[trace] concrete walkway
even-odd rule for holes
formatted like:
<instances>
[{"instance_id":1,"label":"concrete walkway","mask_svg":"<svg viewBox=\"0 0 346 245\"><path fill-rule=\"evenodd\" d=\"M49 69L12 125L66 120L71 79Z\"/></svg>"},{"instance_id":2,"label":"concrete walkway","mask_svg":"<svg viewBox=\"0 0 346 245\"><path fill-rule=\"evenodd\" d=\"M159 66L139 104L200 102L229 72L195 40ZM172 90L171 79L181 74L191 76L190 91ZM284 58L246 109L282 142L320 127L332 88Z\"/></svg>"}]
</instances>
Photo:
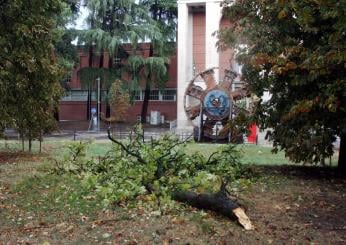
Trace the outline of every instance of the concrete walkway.
<instances>
[{"instance_id":1,"label":"concrete walkway","mask_svg":"<svg viewBox=\"0 0 346 245\"><path fill-rule=\"evenodd\" d=\"M44 135L44 140L108 140L108 132L107 134L108 125L103 123L99 132L93 131L88 130L89 125L89 121L62 121L58 123L59 130L50 134ZM176 134L175 132L170 130L168 125L159 126L147 125L143 125L145 140L149 140L151 138L158 138L164 134L173 133L171 134ZM127 139L136 124L132 124L118 123L111 127L112 134L114 138L121 139ZM272 143L264 139L266 132L258 132L258 144L264 146L272 146ZM8 139L19 139L19 135L16 131L11 129L8 129L4 132ZM182 139L190 138L193 132L179 132L177 135ZM246 137L244 137L244 143L247 143Z\"/></svg>"},{"instance_id":2,"label":"concrete walkway","mask_svg":"<svg viewBox=\"0 0 346 245\"><path fill-rule=\"evenodd\" d=\"M104 140L108 139L108 135L107 130L104 126L98 131L92 131L80 129L81 130L61 129L53 133L44 135L43 138L46 140ZM166 127L144 127L144 136L147 141L151 138L158 138L165 134L173 133ZM127 126L122 126L120 127L115 127L111 128L112 136L118 139L127 139L132 131L133 127ZM8 139L19 139L19 134L15 130L11 129L7 129L5 132L5 137ZM186 133L177 136L185 138L191 135Z\"/></svg>"}]
</instances>

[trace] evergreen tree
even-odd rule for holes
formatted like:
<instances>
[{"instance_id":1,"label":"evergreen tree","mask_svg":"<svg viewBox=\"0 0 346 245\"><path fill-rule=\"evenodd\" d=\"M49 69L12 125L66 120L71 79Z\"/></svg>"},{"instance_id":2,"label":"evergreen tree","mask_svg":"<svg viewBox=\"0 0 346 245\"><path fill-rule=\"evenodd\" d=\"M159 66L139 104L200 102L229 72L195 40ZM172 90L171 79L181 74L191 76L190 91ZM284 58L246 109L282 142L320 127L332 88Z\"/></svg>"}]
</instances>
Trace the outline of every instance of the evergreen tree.
<instances>
[{"instance_id":1,"label":"evergreen tree","mask_svg":"<svg viewBox=\"0 0 346 245\"><path fill-rule=\"evenodd\" d=\"M167 65L169 62L171 56L175 51L176 28L177 8L175 1L163 0L141 0L140 3L148 8L152 19L158 27L161 34L159 39L152 38L150 44L149 57L146 62L144 62L143 66L145 70L145 75L144 79L145 83L145 89L141 114L141 122L145 124L148 107L151 87L156 86L163 87L168 80L167 69ZM133 74L140 74L136 72Z\"/></svg>"},{"instance_id":2,"label":"evergreen tree","mask_svg":"<svg viewBox=\"0 0 346 245\"><path fill-rule=\"evenodd\" d=\"M59 0L34 0L30 1L16 0L2 1L0 5L0 17L1 21L0 30L0 45L1 49L0 56L0 93L1 109L0 126L2 130L6 127L13 127L17 129L23 138L26 137L29 139L29 150L31 150L31 140L35 138L41 138L43 131L49 131L54 127L55 121L52 115L52 111L57 105L60 98L61 92L59 81L62 69L57 63L53 45L56 36L54 32L57 25L57 16L61 13L63 6Z\"/></svg>"},{"instance_id":3,"label":"evergreen tree","mask_svg":"<svg viewBox=\"0 0 346 245\"><path fill-rule=\"evenodd\" d=\"M224 13L232 23L231 27L221 32L222 45L230 45L238 50L237 60L243 65L243 80L248 83L252 92L261 97L265 91L269 91L271 95L270 100L266 102L260 101L257 105L255 118L262 129L272 129L268 136L274 143L275 150L284 149L288 157L297 162L309 162L320 163L333 154L333 143L338 135L341 141L338 167L346 174L346 71L345 67L346 55L346 18L346 1L330 0L319 1L311 0L302 1L298 0L279 1L275 0L225 1Z\"/></svg>"},{"instance_id":4,"label":"evergreen tree","mask_svg":"<svg viewBox=\"0 0 346 245\"><path fill-rule=\"evenodd\" d=\"M91 0L87 2L87 8L89 12L88 20L89 28L80 33L79 40L82 45L87 45L89 52L89 67L81 69L80 73L81 77L81 82L87 85L89 89L88 104L88 118L90 117L91 91L95 78L100 77L104 87L109 90L110 86L115 79L122 79L123 69L123 65L120 64L114 65L114 61L118 59L120 54L124 51L122 47L123 43L131 43L135 49L139 39L144 38L149 31L145 31L148 26L143 27L143 17L144 9L134 1L105 1L101 2L96 0ZM103 69L104 55L104 51L109 52L109 70ZM93 67L94 54L99 54L99 67Z\"/></svg>"},{"instance_id":5,"label":"evergreen tree","mask_svg":"<svg viewBox=\"0 0 346 245\"><path fill-rule=\"evenodd\" d=\"M103 55L104 51L109 51L109 71L115 74L119 80L127 77L128 90L132 92L139 89L140 85L140 81L144 81L146 90L142 113L142 122L145 122L151 85L163 85L167 79L167 65L169 60L168 41L174 40L175 32L168 32L174 28L175 23L173 20L175 2L173 5L167 1L165 9L163 3L154 8L157 14L150 12L153 3L150 1L137 1L133 0L125 1L103 1L90 0L87 5L90 12L88 20L91 28L87 30L81 35L80 41L90 46L91 53L94 47L100 54L100 67L103 60ZM149 57L144 57L139 43L150 41L150 46ZM104 80L107 89L114 80ZM130 50L124 50L124 44L131 44ZM84 72L95 74L95 69L89 69ZM114 59L124 59L119 63L115 65ZM103 77L104 69L99 69L100 77ZM170 10L173 14L167 14ZM166 27L174 25L170 29ZM114 78L107 75L106 77Z\"/></svg>"}]
</instances>

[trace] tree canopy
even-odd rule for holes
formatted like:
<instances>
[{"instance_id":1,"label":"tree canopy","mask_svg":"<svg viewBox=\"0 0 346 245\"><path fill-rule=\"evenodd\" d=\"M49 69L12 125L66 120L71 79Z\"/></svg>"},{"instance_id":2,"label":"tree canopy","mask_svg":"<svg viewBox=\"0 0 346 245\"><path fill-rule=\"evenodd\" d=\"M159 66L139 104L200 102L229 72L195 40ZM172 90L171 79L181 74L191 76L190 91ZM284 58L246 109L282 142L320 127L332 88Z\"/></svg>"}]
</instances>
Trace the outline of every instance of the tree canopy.
<instances>
[{"instance_id":1,"label":"tree canopy","mask_svg":"<svg viewBox=\"0 0 346 245\"><path fill-rule=\"evenodd\" d=\"M144 97L143 110L142 114L146 114L146 110L148 103L150 88L152 85L161 86L167 81L167 65L169 62L169 57L174 50L168 43L175 39L176 13L176 3L171 1L137 1L133 0L127 1L97 1L89 0L87 6L90 13L88 19L89 29L82 32L80 36L80 42L96 49L96 52L100 52L100 62L103 58L103 51L109 52L109 64L111 69L116 68L117 72L110 70L118 79L124 79L124 73L126 78L126 83L129 91L140 90L140 81L145 82L146 93ZM144 55L140 43L149 43L150 48L149 55ZM90 73L98 73L95 69L91 70L86 68L81 72L85 78ZM114 80L114 76L104 76L100 73L100 77L112 78L112 80L102 81L109 87ZM114 67L113 62L115 58L127 60L126 61ZM124 50L124 44L130 44L129 49ZM105 72L100 65L99 73ZM146 117L147 116L143 116L143 123Z\"/></svg>"},{"instance_id":2,"label":"tree canopy","mask_svg":"<svg viewBox=\"0 0 346 245\"><path fill-rule=\"evenodd\" d=\"M58 65L53 44L56 39L56 31L58 15L62 12L63 8L61 1L57 0L36 0L30 1L12 0L10 1L2 1L0 7L0 16L1 20L0 31L0 44L1 48L0 57L0 97L1 105L0 131L7 127L12 127L16 128L22 137L28 137L31 142L31 139L40 137L42 132L51 130L55 122L52 113L57 104L61 94L61 88L59 82L62 72L61 66Z\"/></svg>"},{"instance_id":3,"label":"tree canopy","mask_svg":"<svg viewBox=\"0 0 346 245\"><path fill-rule=\"evenodd\" d=\"M260 98L267 90L271 96L268 101L260 100L257 105L254 117L262 129L270 129L268 136L274 143L275 151L283 149L290 158L297 162L310 162L319 163L333 154L333 143L338 135L341 139L339 165L345 172L346 166L345 160L346 122L346 71L345 67L346 55L346 2L335 0L278 0L237 0L224 2L224 14L231 22L233 26L220 32L221 44L236 48L238 62L243 65L242 78L249 86L252 92Z\"/></svg>"}]
</instances>

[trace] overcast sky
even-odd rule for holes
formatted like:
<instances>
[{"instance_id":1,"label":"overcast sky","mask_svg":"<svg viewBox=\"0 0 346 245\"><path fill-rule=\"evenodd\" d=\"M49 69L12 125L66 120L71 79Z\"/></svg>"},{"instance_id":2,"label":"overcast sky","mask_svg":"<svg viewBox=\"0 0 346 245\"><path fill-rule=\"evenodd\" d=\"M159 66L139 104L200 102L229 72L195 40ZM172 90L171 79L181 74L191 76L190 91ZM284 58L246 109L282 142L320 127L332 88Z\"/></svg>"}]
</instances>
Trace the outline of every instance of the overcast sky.
<instances>
[{"instance_id":1,"label":"overcast sky","mask_svg":"<svg viewBox=\"0 0 346 245\"><path fill-rule=\"evenodd\" d=\"M74 27L74 28L79 30L86 29L87 27L86 19L88 15L88 12L86 7L82 6L80 8L79 16L76 21Z\"/></svg>"}]
</instances>

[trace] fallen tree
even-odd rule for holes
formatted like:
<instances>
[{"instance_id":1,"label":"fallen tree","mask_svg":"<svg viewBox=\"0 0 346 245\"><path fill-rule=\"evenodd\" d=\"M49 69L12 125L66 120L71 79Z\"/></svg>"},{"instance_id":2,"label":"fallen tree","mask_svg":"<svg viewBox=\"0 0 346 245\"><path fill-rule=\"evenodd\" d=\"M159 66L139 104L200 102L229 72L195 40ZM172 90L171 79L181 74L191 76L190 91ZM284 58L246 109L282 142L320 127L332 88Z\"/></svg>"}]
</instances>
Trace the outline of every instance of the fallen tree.
<instances>
[{"instance_id":1,"label":"fallen tree","mask_svg":"<svg viewBox=\"0 0 346 245\"><path fill-rule=\"evenodd\" d=\"M242 208L239 205L236 201L228 197L227 193L226 184L222 178L220 189L217 193L197 193L192 191L182 190L176 187L170 194L171 198L174 200L185 203L194 207L207 210L211 210L224 216L231 218L237 217L240 224L247 230L252 230L254 227ZM162 168L162 162L164 158L170 156L169 161L174 164L179 166L179 154L174 150L177 146L185 144L188 139L181 141L177 140L172 144L168 145L163 152L166 152L162 155L160 155L155 159L150 159L156 161L158 167L155 173L157 179L161 178L167 170ZM123 142L119 141L112 137L110 129L108 129L108 138L114 143L120 146L128 155L136 158L139 163L146 164L150 164L145 161L138 150L133 150L135 147L131 144L125 145ZM204 166L217 165L217 157L218 152L214 152L208 159L207 162L200 163L197 169L201 169L204 164ZM139 132L137 127L135 134L135 138L130 137L130 140L135 143L144 144L144 135ZM159 145L159 141L151 139L148 144L153 150ZM151 184L147 184L146 188L149 193L155 191ZM203 160L199 155L198 159ZM236 158L234 155L233 162ZM236 164L239 165L238 161ZM220 170L216 172L220 172Z\"/></svg>"},{"instance_id":2,"label":"fallen tree","mask_svg":"<svg viewBox=\"0 0 346 245\"><path fill-rule=\"evenodd\" d=\"M172 135L165 135L158 139L151 138L146 143L141 127L136 127L130 134L128 140L119 140L113 137L109 128L108 137L113 143L113 149L103 157L96 161L87 157L86 150L87 146L83 143L74 143L69 146L70 153L63 162L57 162L56 172L62 174L67 172L79 176L84 186L99 195L106 205L133 200L140 196L146 196L155 203L160 212L172 204L172 200L184 203L197 208L211 210L227 217L233 218L237 217L239 222L246 229L252 230L253 226L243 210L235 199L230 198L229 186L246 177L247 170L240 164L238 151L231 145L225 145L208 157L198 152L186 152L185 146L188 139L183 141Z\"/></svg>"}]
</instances>

